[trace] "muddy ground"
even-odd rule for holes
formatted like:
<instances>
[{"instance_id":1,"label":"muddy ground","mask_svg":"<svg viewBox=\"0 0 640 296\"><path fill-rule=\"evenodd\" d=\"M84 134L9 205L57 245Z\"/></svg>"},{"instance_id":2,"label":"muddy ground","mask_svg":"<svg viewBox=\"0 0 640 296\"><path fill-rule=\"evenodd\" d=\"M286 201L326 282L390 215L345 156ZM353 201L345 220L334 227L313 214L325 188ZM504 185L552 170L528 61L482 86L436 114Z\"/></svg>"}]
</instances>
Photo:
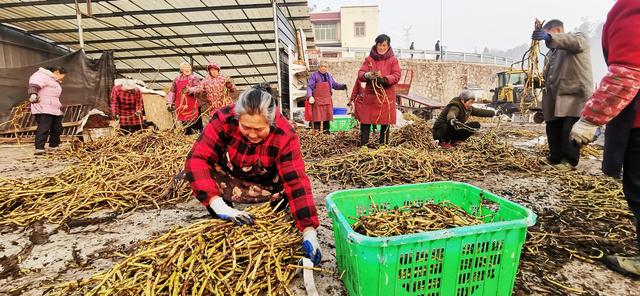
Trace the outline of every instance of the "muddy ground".
<instances>
[{"instance_id":1,"label":"muddy ground","mask_svg":"<svg viewBox=\"0 0 640 296\"><path fill-rule=\"evenodd\" d=\"M89 276L95 272L107 269L117 261L109 255L118 250L122 250L135 242L166 231L175 226L183 226L208 217L197 201L193 200L169 208L141 211L106 219L94 224L69 227L46 224L40 224L0 235L0 295L42 295L48 286ZM640 282L607 270L601 263L591 264L578 260L573 260L560 269L548 271L550 278L563 280L564 285L585 291L589 295L640 295ZM525 205L536 211L552 208L559 202L554 194L559 188L554 182L543 177L532 177L504 172L500 174L487 174L483 180L463 180ZM331 192L349 187L334 183L326 183L312 178L314 193L320 218L319 237L323 253L322 267L331 273L315 273L315 279L320 295L347 295L337 271L331 222L327 216L324 199ZM0 177L12 178L19 177L36 177L55 173L74 163L34 157L32 145L4 145L0 146ZM583 159L578 169L590 173L599 171L600 159ZM291 288L298 295L305 295L301 278L296 278ZM520 128L543 134L544 125L521 125ZM526 150L527 145L520 145L533 138L511 138L514 144ZM98 213L96 217L110 217L108 213Z\"/></svg>"}]
</instances>

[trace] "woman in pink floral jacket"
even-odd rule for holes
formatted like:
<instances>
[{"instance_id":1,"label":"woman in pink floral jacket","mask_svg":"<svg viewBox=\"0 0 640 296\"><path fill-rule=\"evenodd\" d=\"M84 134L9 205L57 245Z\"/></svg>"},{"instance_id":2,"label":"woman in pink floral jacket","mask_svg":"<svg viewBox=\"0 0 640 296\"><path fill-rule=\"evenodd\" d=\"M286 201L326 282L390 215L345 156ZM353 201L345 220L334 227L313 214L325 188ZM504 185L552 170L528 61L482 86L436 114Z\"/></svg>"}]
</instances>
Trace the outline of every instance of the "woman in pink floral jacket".
<instances>
[{"instance_id":1,"label":"woman in pink floral jacket","mask_svg":"<svg viewBox=\"0 0 640 296\"><path fill-rule=\"evenodd\" d=\"M213 115L216 111L222 107L234 103L229 95L229 92L236 92L237 90L231 78L227 77L220 73L220 65L214 62L213 62L208 65L207 70L210 75L201 81L200 89L206 96L206 100L210 107L209 108L210 114Z\"/></svg>"}]
</instances>

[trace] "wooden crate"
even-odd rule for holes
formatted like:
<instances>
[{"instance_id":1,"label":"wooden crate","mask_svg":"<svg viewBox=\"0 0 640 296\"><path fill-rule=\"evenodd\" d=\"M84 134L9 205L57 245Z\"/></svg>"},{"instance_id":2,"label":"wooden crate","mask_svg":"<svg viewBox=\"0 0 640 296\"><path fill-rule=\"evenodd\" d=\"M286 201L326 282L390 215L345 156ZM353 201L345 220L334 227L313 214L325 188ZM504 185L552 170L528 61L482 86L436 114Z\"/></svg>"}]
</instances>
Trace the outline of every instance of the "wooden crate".
<instances>
[{"instance_id":1,"label":"wooden crate","mask_svg":"<svg viewBox=\"0 0 640 296\"><path fill-rule=\"evenodd\" d=\"M29 106L19 108L21 107L16 107L12 108L10 115L11 120L16 122L16 126L8 126L6 130L0 132L0 139L9 139L13 138L26 139L35 138L35 132L37 128L35 117L31 112ZM62 123L63 129L62 136L70 137L75 136L81 120L84 115L89 111L90 105L77 105L68 105L62 106L63 118Z\"/></svg>"}]
</instances>

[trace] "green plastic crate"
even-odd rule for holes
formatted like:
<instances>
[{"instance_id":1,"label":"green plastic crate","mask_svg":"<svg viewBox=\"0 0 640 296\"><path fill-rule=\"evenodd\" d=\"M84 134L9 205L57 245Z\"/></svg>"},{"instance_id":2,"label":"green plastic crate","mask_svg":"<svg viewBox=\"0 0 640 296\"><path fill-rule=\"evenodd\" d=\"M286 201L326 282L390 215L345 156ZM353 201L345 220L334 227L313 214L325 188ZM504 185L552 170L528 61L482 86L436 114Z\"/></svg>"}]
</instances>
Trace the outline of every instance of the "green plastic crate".
<instances>
[{"instance_id":1,"label":"green plastic crate","mask_svg":"<svg viewBox=\"0 0 640 296\"><path fill-rule=\"evenodd\" d=\"M330 132L345 131L349 131L355 127L356 127L358 123L357 122L354 118L350 116L346 117L340 117L334 116L334 118L330 123Z\"/></svg>"},{"instance_id":2,"label":"green plastic crate","mask_svg":"<svg viewBox=\"0 0 640 296\"><path fill-rule=\"evenodd\" d=\"M535 224L536 215L530 210L472 185L456 182L435 182L429 183L362 189L345 190L332 193L326 198L326 205L333 224L338 267L344 283L350 295L403 295L448 296L511 295L518 266L521 250L526 238L527 227ZM372 212L371 198L379 209L388 209L398 206L448 200L471 214L485 215L494 212L494 220L485 224L383 238L368 237L355 232L350 225L359 217Z\"/></svg>"},{"instance_id":3,"label":"green plastic crate","mask_svg":"<svg viewBox=\"0 0 640 296\"><path fill-rule=\"evenodd\" d=\"M346 117L342 117L334 116L334 118L330 123L330 132L347 131L349 131L358 126L359 124L354 118L350 116ZM380 125L377 125L378 132L380 129ZM372 129L373 131L373 127L372 125Z\"/></svg>"}]
</instances>

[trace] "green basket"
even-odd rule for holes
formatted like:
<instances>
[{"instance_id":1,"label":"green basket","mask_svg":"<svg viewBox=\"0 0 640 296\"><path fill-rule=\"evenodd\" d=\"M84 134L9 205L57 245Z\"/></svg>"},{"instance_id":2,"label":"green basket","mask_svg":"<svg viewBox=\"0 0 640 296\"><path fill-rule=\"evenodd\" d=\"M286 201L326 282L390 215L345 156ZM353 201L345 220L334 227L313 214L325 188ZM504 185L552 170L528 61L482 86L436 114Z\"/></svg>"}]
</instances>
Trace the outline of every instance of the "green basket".
<instances>
[{"instance_id":1,"label":"green basket","mask_svg":"<svg viewBox=\"0 0 640 296\"><path fill-rule=\"evenodd\" d=\"M346 117L338 117L336 116L330 123L330 127L329 131L332 132L345 131L349 131L355 127L357 126L357 122L354 118L350 116Z\"/></svg>"},{"instance_id":2,"label":"green basket","mask_svg":"<svg viewBox=\"0 0 640 296\"><path fill-rule=\"evenodd\" d=\"M354 118L350 116L348 117L338 117L334 116L334 118L330 123L330 127L329 132L349 131L358 126L360 124ZM380 125L377 125L377 129L379 132L380 128ZM373 126L372 124L371 130L373 130Z\"/></svg>"},{"instance_id":3,"label":"green basket","mask_svg":"<svg viewBox=\"0 0 640 296\"><path fill-rule=\"evenodd\" d=\"M325 200L333 226L338 266L343 281L350 295L409 295L444 296L511 295L522 247L525 241L527 227L535 224L536 215L530 210L472 185L456 182L435 182L430 183L338 191L330 194ZM397 206L421 204L427 202L449 201L473 215L484 215L495 213L493 221L478 225L390 237L375 238L362 235L354 231L350 226L356 219L373 212L372 199L379 209L390 209Z\"/></svg>"}]
</instances>

